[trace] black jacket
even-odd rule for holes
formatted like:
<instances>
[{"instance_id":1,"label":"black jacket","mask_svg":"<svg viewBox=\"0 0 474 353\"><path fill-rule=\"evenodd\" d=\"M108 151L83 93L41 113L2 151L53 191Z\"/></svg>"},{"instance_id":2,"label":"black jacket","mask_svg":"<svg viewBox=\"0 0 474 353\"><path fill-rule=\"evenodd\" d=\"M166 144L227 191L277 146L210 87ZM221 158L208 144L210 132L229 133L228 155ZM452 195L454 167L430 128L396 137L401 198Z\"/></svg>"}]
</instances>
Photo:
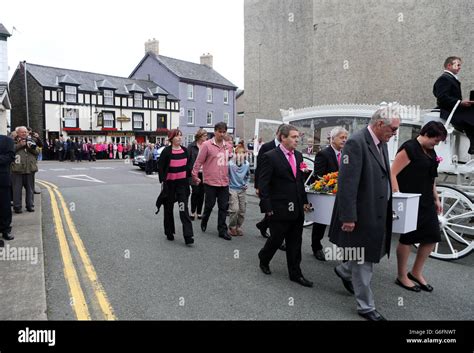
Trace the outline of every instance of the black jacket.
<instances>
[{"instance_id":1,"label":"black jacket","mask_svg":"<svg viewBox=\"0 0 474 353\"><path fill-rule=\"evenodd\" d=\"M323 149L316 154L314 162L314 172L313 174L316 180L325 175L331 173L338 171L339 167L335 152L333 148L330 146Z\"/></svg>"},{"instance_id":2,"label":"black jacket","mask_svg":"<svg viewBox=\"0 0 474 353\"><path fill-rule=\"evenodd\" d=\"M267 213L273 210L273 218L279 221L294 220L304 216L304 204L308 203L304 185L304 179L303 174L299 167L303 160L303 156L299 151L295 151L296 165L296 179L286 157L280 148L276 148L263 154L262 160L260 165L259 186L261 202L260 203L261 213Z\"/></svg>"},{"instance_id":3,"label":"black jacket","mask_svg":"<svg viewBox=\"0 0 474 353\"><path fill-rule=\"evenodd\" d=\"M437 79L433 87L433 93L437 100L437 106L440 110L440 117L446 120L458 100L462 100L461 83L452 75L445 72ZM459 126L461 129L466 124L474 126L474 109L471 107L466 107L458 106L451 122L455 126Z\"/></svg>"},{"instance_id":4,"label":"black jacket","mask_svg":"<svg viewBox=\"0 0 474 353\"><path fill-rule=\"evenodd\" d=\"M191 169L192 169L199 153L199 148L197 145L196 141L193 142L189 144L187 149L189 154L190 163Z\"/></svg>"},{"instance_id":5,"label":"black jacket","mask_svg":"<svg viewBox=\"0 0 474 353\"><path fill-rule=\"evenodd\" d=\"M271 141L266 143L262 145L258 153L257 158L257 166L255 170L254 179L254 185L255 189L259 189L258 184L259 176L259 172L260 170L259 165L261 164L263 157L263 155L267 152L276 148L276 145L274 140Z\"/></svg>"},{"instance_id":6,"label":"black jacket","mask_svg":"<svg viewBox=\"0 0 474 353\"><path fill-rule=\"evenodd\" d=\"M11 179L10 175L11 171L11 165L15 160L15 156L14 141L9 137L0 134L0 187L9 187L11 184Z\"/></svg>"}]
</instances>

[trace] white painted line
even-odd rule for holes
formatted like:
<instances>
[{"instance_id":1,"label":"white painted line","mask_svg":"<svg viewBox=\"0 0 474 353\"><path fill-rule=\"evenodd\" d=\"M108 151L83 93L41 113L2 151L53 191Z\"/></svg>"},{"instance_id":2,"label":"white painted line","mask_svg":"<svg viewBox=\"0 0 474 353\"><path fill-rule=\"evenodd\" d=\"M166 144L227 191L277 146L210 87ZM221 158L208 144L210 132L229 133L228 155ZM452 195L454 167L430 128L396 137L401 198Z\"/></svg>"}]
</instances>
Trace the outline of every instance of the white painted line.
<instances>
[{"instance_id":1,"label":"white painted line","mask_svg":"<svg viewBox=\"0 0 474 353\"><path fill-rule=\"evenodd\" d=\"M73 170L88 170L89 168L82 167L79 167L75 168L70 168Z\"/></svg>"},{"instance_id":2,"label":"white painted line","mask_svg":"<svg viewBox=\"0 0 474 353\"><path fill-rule=\"evenodd\" d=\"M154 175L146 175L146 177L154 179L159 179L158 176L158 174Z\"/></svg>"},{"instance_id":3,"label":"white painted line","mask_svg":"<svg viewBox=\"0 0 474 353\"><path fill-rule=\"evenodd\" d=\"M68 169L64 168L52 168L49 170L54 171L65 171Z\"/></svg>"},{"instance_id":4,"label":"white painted line","mask_svg":"<svg viewBox=\"0 0 474 353\"><path fill-rule=\"evenodd\" d=\"M102 181L95 178L91 177L87 175L69 175L67 176L58 176L64 178L65 178L82 181L92 182L101 183L106 183Z\"/></svg>"},{"instance_id":5,"label":"white painted line","mask_svg":"<svg viewBox=\"0 0 474 353\"><path fill-rule=\"evenodd\" d=\"M38 172L45 172L47 170L42 169L39 169Z\"/></svg>"},{"instance_id":6,"label":"white painted line","mask_svg":"<svg viewBox=\"0 0 474 353\"><path fill-rule=\"evenodd\" d=\"M133 171L129 171L129 173L137 174L140 175L144 175L144 173L143 172Z\"/></svg>"},{"instance_id":7,"label":"white painted line","mask_svg":"<svg viewBox=\"0 0 474 353\"><path fill-rule=\"evenodd\" d=\"M92 169L103 170L115 169L116 168L110 167L91 167Z\"/></svg>"}]
</instances>

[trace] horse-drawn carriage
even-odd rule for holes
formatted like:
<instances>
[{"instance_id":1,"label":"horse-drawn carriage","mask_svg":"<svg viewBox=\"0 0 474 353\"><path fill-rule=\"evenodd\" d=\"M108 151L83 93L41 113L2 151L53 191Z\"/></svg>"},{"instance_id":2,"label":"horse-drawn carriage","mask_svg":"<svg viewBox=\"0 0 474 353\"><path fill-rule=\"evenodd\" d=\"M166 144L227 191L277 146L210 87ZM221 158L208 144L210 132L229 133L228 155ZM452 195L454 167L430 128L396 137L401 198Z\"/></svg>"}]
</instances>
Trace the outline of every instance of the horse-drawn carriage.
<instances>
[{"instance_id":1,"label":"horse-drawn carriage","mask_svg":"<svg viewBox=\"0 0 474 353\"><path fill-rule=\"evenodd\" d=\"M469 141L465 135L450 126L450 118L447 122L440 120L440 114L438 110L421 110L416 107L402 107L401 112L402 121L396 136L388 142L389 156L392 162L399 147L406 140L416 137L424 124L432 120L438 120L444 123L448 131L448 137L435 148L437 155L442 158L438 170L437 188L443 207L443 213L438 216L441 232L442 241L437 244L430 257L445 260L453 260L466 256L474 250L474 160L467 153ZM331 129L337 126L344 126L350 134L366 126L372 115L379 106L373 105L331 105L313 107L296 110L281 110L283 121L298 127L302 134L302 152L310 150L316 151L329 144L328 135ZM314 155L303 154L311 171L313 166ZM312 178L312 172L308 175L307 182ZM311 148L306 147L312 143ZM311 225L308 221L305 225Z\"/></svg>"}]
</instances>

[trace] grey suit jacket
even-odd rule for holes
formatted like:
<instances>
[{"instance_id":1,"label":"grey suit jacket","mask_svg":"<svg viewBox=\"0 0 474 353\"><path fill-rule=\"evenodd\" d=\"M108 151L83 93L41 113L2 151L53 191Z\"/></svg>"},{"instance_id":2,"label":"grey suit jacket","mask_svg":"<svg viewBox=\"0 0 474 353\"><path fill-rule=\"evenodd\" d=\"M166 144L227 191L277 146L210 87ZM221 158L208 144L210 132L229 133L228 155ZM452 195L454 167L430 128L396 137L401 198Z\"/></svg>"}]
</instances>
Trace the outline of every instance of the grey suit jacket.
<instances>
[{"instance_id":1,"label":"grey suit jacket","mask_svg":"<svg viewBox=\"0 0 474 353\"><path fill-rule=\"evenodd\" d=\"M392 229L392 207L389 159L387 146L383 143L383 151L385 159L384 164L367 127L353 134L344 146L338 178L338 190L329 233L330 241L343 248L350 247L357 247L364 248L366 262L378 263L385 254L389 254ZM341 228L343 222L356 222L354 232L343 232Z\"/></svg>"}]
</instances>

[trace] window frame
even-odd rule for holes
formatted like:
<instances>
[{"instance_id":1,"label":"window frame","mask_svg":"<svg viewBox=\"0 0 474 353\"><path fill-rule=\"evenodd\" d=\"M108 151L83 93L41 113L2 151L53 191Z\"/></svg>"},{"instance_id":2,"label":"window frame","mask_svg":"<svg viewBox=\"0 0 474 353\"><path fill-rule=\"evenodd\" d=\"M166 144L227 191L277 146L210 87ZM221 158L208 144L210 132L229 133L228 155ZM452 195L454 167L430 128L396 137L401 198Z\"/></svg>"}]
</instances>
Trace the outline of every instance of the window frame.
<instances>
[{"instance_id":1,"label":"window frame","mask_svg":"<svg viewBox=\"0 0 474 353\"><path fill-rule=\"evenodd\" d=\"M186 112L187 125L194 125L195 123L195 109L187 109ZM189 122L189 112L192 112L192 122Z\"/></svg>"},{"instance_id":2,"label":"window frame","mask_svg":"<svg viewBox=\"0 0 474 353\"><path fill-rule=\"evenodd\" d=\"M132 130L137 131L143 131L144 129L144 113L134 112L132 112ZM136 123L135 116L139 115L142 119L141 122L141 128L135 127L135 121Z\"/></svg>"},{"instance_id":3,"label":"window frame","mask_svg":"<svg viewBox=\"0 0 474 353\"><path fill-rule=\"evenodd\" d=\"M192 84L187 84L187 99L190 100L194 100L194 85ZM190 89L191 87L191 91Z\"/></svg>"},{"instance_id":4,"label":"window frame","mask_svg":"<svg viewBox=\"0 0 474 353\"><path fill-rule=\"evenodd\" d=\"M143 108L144 100L143 93L138 92L134 92L133 95L133 107L136 108ZM137 105L137 102L140 101L141 103L141 105ZM140 100L138 100L137 99L138 95L140 98Z\"/></svg>"},{"instance_id":5,"label":"window frame","mask_svg":"<svg viewBox=\"0 0 474 353\"><path fill-rule=\"evenodd\" d=\"M64 101L67 103L77 103L78 99L77 94L77 87L75 86L69 85L65 85L64 90ZM73 89L74 93L68 92L68 89ZM74 100L68 100L68 97L74 97Z\"/></svg>"},{"instance_id":6,"label":"window frame","mask_svg":"<svg viewBox=\"0 0 474 353\"><path fill-rule=\"evenodd\" d=\"M102 111L103 126L101 127L109 129L112 128L116 128L116 121L115 112L113 111ZM106 121L110 121L105 118L106 114L111 114L113 118L113 126L105 126Z\"/></svg>"}]
</instances>

